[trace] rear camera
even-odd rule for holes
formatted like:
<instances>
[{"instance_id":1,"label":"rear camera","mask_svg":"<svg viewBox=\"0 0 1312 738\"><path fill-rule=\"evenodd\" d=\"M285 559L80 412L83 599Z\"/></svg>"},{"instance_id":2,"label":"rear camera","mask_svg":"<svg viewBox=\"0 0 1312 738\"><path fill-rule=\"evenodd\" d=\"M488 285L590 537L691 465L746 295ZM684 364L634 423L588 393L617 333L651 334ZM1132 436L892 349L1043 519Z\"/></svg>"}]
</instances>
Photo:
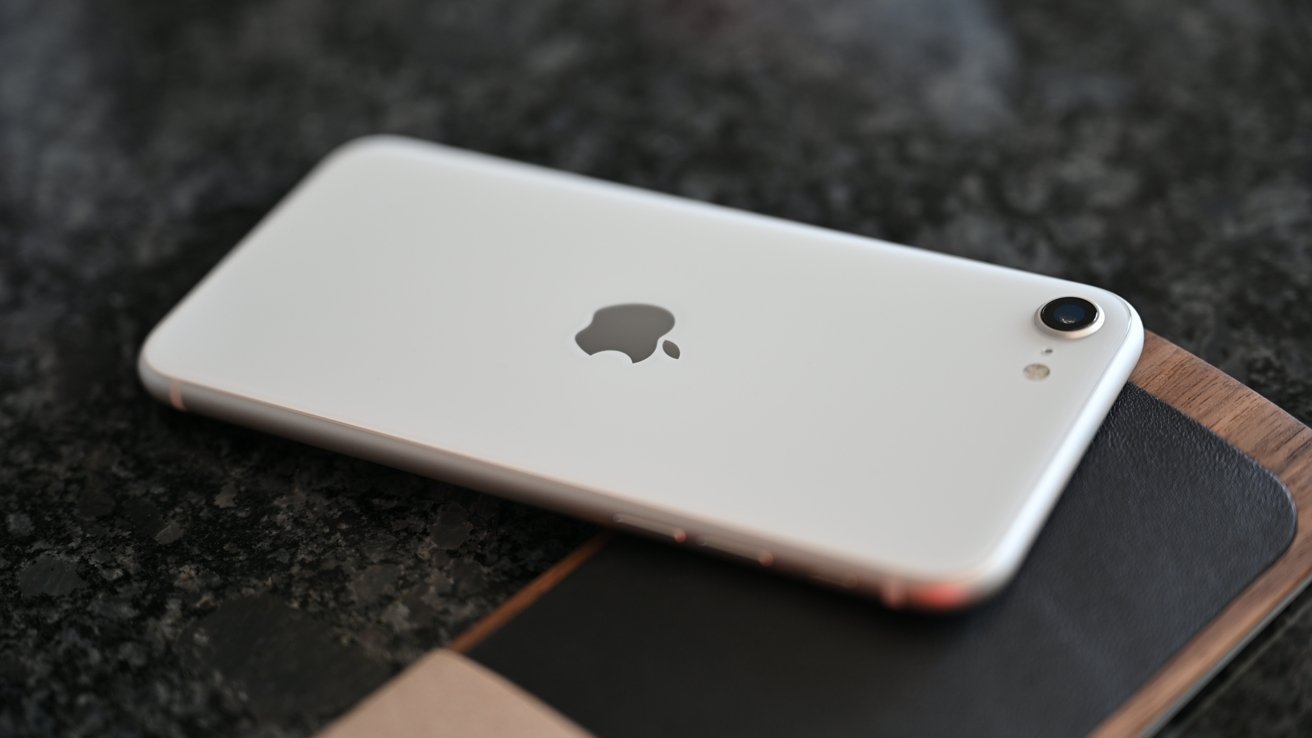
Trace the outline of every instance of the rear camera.
<instances>
[{"instance_id":1,"label":"rear camera","mask_svg":"<svg viewBox=\"0 0 1312 738\"><path fill-rule=\"evenodd\" d=\"M1077 338L1089 335L1099 329L1103 321L1102 313L1094 303L1082 298L1070 296L1055 299L1044 305L1037 314L1037 322L1047 331L1070 338Z\"/></svg>"}]
</instances>

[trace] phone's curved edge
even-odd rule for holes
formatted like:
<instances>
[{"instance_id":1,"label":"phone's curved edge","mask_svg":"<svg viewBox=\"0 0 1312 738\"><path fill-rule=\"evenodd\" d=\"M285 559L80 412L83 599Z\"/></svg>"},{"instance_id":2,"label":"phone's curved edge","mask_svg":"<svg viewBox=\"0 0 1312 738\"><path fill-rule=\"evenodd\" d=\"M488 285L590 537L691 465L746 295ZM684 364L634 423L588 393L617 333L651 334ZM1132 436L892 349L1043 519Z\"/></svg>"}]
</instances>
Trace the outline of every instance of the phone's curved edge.
<instances>
[{"instance_id":1,"label":"phone's curved edge","mask_svg":"<svg viewBox=\"0 0 1312 738\"><path fill-rule=\"evenodd\" d=\"M518 502L552 510L601 525L669 542L670 538L621 525L617 519L628 516L671 521L691 527L689 541L717 538L773 551L768 561L757 562L782 573L883 601L889 607L931 610L957 610L983 598L1006 582L1007 576L983 578L973 575L961 584L924 578L914 573L854 561L811 545L788 545L760 539L747 531L709 521L685 520L667 511L559 480L389 435L182 380L168 375L152 361L149 338L137 361L142 382L156 399L179 409L241 425L457 485L466 486ZM743 558L729 551L700 546L688 546L735 559Z\"/></svg>"},{"instance_id":2,"label":"phone's curved edge","mask_svg":"<svg viewBox=\"0 0 1312 738\"><path fill-rule=\"evenodd\" d=\"M955 572L943 572L934 577L939 583L929 583L907 593L909 604L924 609L953 609L979 602L997 593L1015 576L1070 479L1117 398L1124 388L1142 353L1146 332L1139 314L1127 300L1108 290L1081 284L1084 289L1095 290L1126 310L1126 329L1120 345L1108 364L1103 380L1092 390L1070 432L1035 484L1035 492L1021 509L1012 528L979 562Z\"/></svg>"}]
</instances>

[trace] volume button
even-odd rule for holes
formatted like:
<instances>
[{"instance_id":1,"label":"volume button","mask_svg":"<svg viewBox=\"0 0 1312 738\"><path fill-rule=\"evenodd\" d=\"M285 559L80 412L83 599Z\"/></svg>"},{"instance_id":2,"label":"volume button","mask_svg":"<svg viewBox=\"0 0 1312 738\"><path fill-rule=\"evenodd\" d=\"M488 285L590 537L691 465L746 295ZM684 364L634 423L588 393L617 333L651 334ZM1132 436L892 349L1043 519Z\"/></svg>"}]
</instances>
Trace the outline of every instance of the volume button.
<instances>
[{"instance_id":1,"label":"volume button","mask_svg":"<svg viewBox=\"0 0 1312 738\"><path fill-rule=\"evenodd\" d=\"M687 541L687 534L683 529L641 517L624 514L616 514L611 517L615 525L659 537L669 538L678 544Z\"/></svg>"}]
</instances>

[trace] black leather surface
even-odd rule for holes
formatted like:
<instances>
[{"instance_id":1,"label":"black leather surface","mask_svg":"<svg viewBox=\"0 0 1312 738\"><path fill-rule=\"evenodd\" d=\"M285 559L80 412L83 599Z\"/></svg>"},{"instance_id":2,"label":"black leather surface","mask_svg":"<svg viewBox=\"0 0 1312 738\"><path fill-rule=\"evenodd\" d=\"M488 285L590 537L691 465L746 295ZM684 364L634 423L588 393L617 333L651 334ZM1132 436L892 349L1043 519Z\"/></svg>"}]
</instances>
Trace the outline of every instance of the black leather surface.
<instances>
[{"instance_id":1,"label":"black leather surface","mask_svg":"<svg viewBox=\"0 0 1312 738\"><path fill-rule=\"evenodd\" d=\"M1289 545L1295 526L1294 508L1283 485L1261 467L1189 419L1136 387L1128 387L1118 400L1018 577L998 598L968 613L944 616L893 613L879 605L654 543L621 536L532 607L474 649L471 655L539 696L599 736L870 736L1074 736L1086 733L1123 701Z\"/></svg>"}]
</instances>

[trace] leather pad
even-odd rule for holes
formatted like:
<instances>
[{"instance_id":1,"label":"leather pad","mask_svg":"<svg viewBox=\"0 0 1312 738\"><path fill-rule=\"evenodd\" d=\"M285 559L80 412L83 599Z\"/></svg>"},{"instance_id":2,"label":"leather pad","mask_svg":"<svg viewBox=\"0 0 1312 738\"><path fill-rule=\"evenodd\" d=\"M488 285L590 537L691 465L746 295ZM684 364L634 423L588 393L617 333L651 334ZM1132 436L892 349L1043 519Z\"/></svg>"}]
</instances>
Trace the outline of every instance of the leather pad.
<instances>
[{"instance_id":1,"label":"leather pad","mask_svg":"<svg viewBox=\"0 0 1312 738\"><path fill-rule=\"evenodd\" d=\"M524 688L598 736L765 735L1073 736L1086 734L1133 693L1289 545L1296 526L1294 505L1281 481L1182 413L1131 385L1116 403L1015 581L992 600L968 612L946 615L898 613L868 601L636 538L619 537L526 611L472 649L471 656Z\"/></svg>"}]
</instances>

